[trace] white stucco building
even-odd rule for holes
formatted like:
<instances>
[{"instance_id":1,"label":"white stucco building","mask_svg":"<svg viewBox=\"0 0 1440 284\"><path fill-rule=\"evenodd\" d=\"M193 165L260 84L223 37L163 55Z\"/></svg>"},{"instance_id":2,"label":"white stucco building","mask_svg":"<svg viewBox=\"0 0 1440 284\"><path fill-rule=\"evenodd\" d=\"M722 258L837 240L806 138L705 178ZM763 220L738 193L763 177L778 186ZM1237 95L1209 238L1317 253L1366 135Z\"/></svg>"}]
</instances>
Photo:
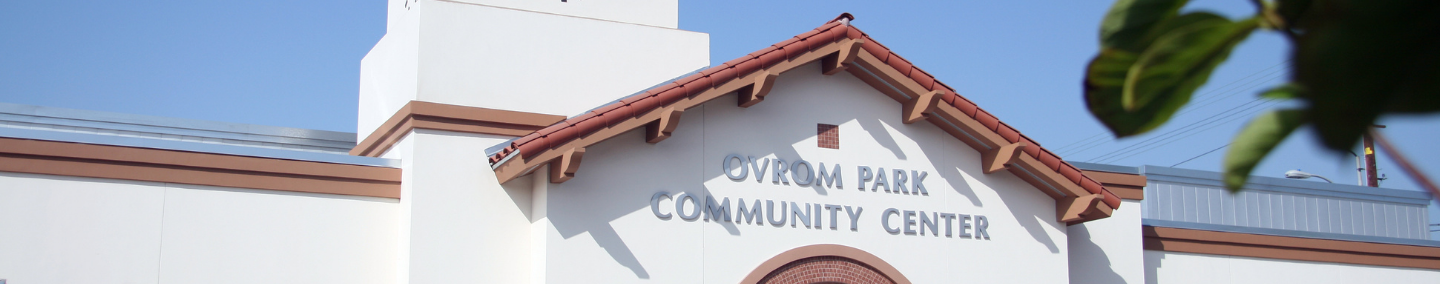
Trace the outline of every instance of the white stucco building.
<instances>
[{"instance_id":1,"label":"white stucco building","mask_svg":"<svg viewBox=\"0 0 1440 284\"><path fill-rule=\"evenodd\" d=\"M1428 240L1427 194L1256 177L1242 194L1225 194L1215 173L1169 168L1068 163L1000 120L859 30L848 13L791 39L726 63L708 63L708 35L679 29L676 1L548 2L462 0L392 0L386 35L362 61L357 134L0 104L0 232L0 278L9 283L1101 283L1440 282L1440 242Z\"/></svg>"}]
</instances>

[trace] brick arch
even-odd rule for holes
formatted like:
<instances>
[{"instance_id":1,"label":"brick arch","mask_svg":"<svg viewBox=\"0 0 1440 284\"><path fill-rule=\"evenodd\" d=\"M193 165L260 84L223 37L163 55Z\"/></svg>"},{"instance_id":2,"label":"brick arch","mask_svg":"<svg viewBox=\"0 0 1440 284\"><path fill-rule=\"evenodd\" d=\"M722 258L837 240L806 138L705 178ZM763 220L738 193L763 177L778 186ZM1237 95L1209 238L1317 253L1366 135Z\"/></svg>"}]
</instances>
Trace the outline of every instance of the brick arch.
<instances>
[{"instance_id":1,"label":"brick arch","mask_svg":"<svg viewBox=\"0 0 1440 284\"><path fill-rule=\"evenodd\" d=\"M893 280L868 265L848 258L833 256L817 256L794 261L771 272L759 281L760 284L810 284L823 283L868 284L872 283L881 284L895 284Z\"/></svg>"},{"instance_id":2,"label":"brick arch","mask_svg":"<svg viewBox=\"0 0 1440 284\"><path fill-rule=\"evenodd\" d=\"M907 284L911 283L892 266L874 255L859 249L847 246L831 244L820 244L795 248L775 256L761 264L740 283L751 284L783 284L802 283L806 284L827 283L870 283Z\"/></svg>"}]
</instances>

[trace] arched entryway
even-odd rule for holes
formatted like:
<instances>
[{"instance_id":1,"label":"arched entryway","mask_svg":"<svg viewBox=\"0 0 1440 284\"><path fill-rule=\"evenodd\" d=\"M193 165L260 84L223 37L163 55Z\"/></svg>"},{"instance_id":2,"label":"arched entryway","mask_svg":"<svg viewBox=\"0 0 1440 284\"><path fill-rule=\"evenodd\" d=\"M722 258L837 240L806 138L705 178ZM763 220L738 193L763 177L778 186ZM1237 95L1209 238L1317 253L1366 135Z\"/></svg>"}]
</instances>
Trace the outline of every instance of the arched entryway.
<instances>
[{"instance_id":1,"label":"arched entryway","mask_svg":"<svg viewBox=\"0 0 1440 284\"><path fill-rule=\"evenodd\" d=\"M746 284L810 284L829 283L862 284L880 283L887 284L907 284L911 283L892 266L870 253L848 246L828 244L801 247L784 252L764 262L747 276L742 282Z\"/></svg>"}]
</instances>

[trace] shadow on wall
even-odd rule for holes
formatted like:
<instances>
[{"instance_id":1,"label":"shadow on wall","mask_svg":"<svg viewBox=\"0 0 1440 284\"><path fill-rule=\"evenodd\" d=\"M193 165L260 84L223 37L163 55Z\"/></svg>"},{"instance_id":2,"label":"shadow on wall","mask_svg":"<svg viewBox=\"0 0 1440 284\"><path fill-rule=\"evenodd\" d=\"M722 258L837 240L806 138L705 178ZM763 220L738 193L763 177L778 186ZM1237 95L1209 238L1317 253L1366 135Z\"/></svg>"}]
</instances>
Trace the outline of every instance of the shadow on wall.
<instances>
[{"instance_id":1,"label":"shadow on wall","mask_svg":"<svg viewBox=\"0 0 1440 284\"><path fill-rule=\"evenodd\" d=\"M584 158L592 162L583 165L574 178L562 184L548 184L548 211L546 216L562 237L568 240L586 232L616 263L630 269L638 279L649 279L650 275L610 222L638 210L648 210L650 195L665 190L677 195L675 185L695 184L694 175L657 175L646 172L645 167L597 167L598 161L613 165L643 165L666 160L665 153L673 153L678 149L651 149L681 147L679 141L664 141L669 143L647 144L643 142L643 127L612 138L615 143L603 143L588 148ZM691 130L683 127L676 130L677 137L682 131L699 131L692 125ZM631 143L645 144L636 149L634 145L621 145ZM687 165L675 165L676 169L683 168ZM680 169L675 172L688 172Z\"/></svg>"},{"instance_id":2,"label":"shadow on wall","mask_svg":"<svg viewBox=\"0 0 1440 284\"><path fill-rule=\"evenodd\" d=\"M1001 202L1023 200L1028 200L1022 195L1043 195L1043 204L1023 204L1007 203L1009 212L1035 241L1044 245L1053 254L1061 253L1058 246L1045 230L1043 226L1056 227L1058 223L1047 221L1054 220L1054 201L1049 196L1037 191L1032 186L1007 172L999 172L983 175L980 152L928 122L917 122L904 127L929 127L944 137L940 139L914 139L921 149L939 154L925 153L924 157L930 157L929 162L937 169L937 173L948 183L955 192L965 197L977 208L985 207L966 180L967 175L983 184L1001 185L997 179L1011 179L1013 184L1022 184L1020 188L994 188ZM1052 214L1035 214L1039 212L1049 212ZM976 176L967 173L981 173Z\"/></svg>"},{"instance_id":3,"label":"shadow on wall","mask_svg":"<svg viewBox=\"0 0 1440 284\"><path fill-rule=\"evenodd\" d=\"M1085 283L1125 283L1125 279L1114 270L1110 261L1110 257L1106 254L1105 250L1091 240L1091 235L1087 227L1083 226L1070 226L1068 229L1068 237L1072 240L1079 240L1079 243L1073 244L1070 248L1071 252L1081 250L1090 253L1098 253L1098 257L1091 257L1087 258L1082 262L1076 263L1072 253L1070 268L1072 282L1076 279L1076 271L1077 269L1089 277Z\"/></svg>"},{"instance_id":4,"label":"shadow on wall","mask_svg":"<svg viewBox=\"0 0 1440 284\"><path fill-rule=\"evenodd\" d=\"M1148 253L1151 249L1147 247L1142 250L1145 269L1145 283L1150 284L1158 283L1158 270L1162 265L1166 255L1162 253ZM1142 234L1147 235L1154 235L1154 227L1142 227ZM1163 246L1155 248L1158 249L1163 249Z\"/></svg>"},{"instance_id":5,"label":"shadow on wall","mask_svg":"<svg viewBox=\"0 0 1440 284\"><path fill-rule=\"evenodd\" d=\"M858 119L857 121L860 127L870 134L871 137L878 143L893 153L898 160L907 160L907 157L901 149L895 139L891 136L881 120L875 119Z\"/></svg>"},{"instance_id":6,"label":"shadow on wall","mask_svg":"<svg viewBox=\"0 0 1440 284\"><path fill-rule=\"evenodd\" d=\"M854 121L876 142L902 161L912 157L926 157L936 170L926 184L943 181L976 208L985 207L967 180L974 179L986 184L1019 184L1017 188L995 188L1002 201L1013 200L1017 204L1009 204L1010 213L1035 241L1044 245L1053 253L1061 253L1043 226L1064 226L1051 221L1054 217L1054 201L1009 173L968 175L980 172L980 153L929 122L919 122L907 125L900 122L901 104L878 92L860 92L872 98L847 101L867 103L853 107L885 109L879 113L889 117L875 117L876 112L826 111L789 123L777 124L768 118L788 115L796 101L787 101L787 96L797 88L811 88L816 86L788 86L783 74L766 102L740 111L744 115L735 115L735 94L729 94L684 113L679 127L670 139L656 144L643 143L644 128L633 130L586 149L585 161L577 175L567 183L550 185L548 218L564 239L587 233L617 263L628 268L640 279L649 279L650 275L610 222L639 211L648 214L650 197L656 192L667 191L673 197L682 192L704 196L710 194L705 182L716 179L729 180L723 172L706 167L706 161L714 161L722 157L707 157L707 144L724 145L774 145L747 149L726 149L740 152L736 154L822 161L801 155L795 148L798 142L815 139L815 123L839 124ZM713 119L724 119L726 124L761 125L767 130L763 134L749 133L719 137L705 135L707 124L722 129ZM889 128L908 133L922 133L913 137L923 153L905 153ZM708 223L703 217L691 220L668 220L688 224L673 232L645 232L683 236L693 230L703 235L704 226L689 226L695 222ZM823 196L834 190L856 190L855 176L846 175L845 188L826 188L814 183L806 187ZM834 83L833 88L870 88L846 72L823 80L852 80L848 83ZM736 223L721 222L721 226L732 236L743 234ZM673 174L656 174L652 170L658 165ZM799 72L818 72L819 65L808 65L817 70L795 70ZM1029 202L1041 195L1046 202ZM642 165L620 167L601 165ZM843 165L850 170L859 165ZM775 183L768 177L762 183ZM755 182L752 174L747 183Z\"/></svg>"}]
</instances>

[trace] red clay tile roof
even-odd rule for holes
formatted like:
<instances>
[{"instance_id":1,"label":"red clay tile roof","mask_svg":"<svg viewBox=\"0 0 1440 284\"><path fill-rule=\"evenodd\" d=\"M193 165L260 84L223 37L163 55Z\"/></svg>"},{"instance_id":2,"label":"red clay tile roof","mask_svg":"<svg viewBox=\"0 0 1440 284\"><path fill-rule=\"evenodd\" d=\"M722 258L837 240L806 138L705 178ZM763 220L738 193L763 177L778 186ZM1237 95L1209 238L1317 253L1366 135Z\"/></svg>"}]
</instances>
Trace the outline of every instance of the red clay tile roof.
<instances>
[{"instance_id":1,"label":"red clay tile roof","mask_svg":"<svg viewBox=\"0 0 1440 284\"><path fill-rule=\"evenodd\" d=\"M517 153L536 153L611 126L623 120L666 106L690 95L747 75L758 70L789 59L826 44L846 39L864 39L863 49L929 90L944 90L940 100L960 110L1012 143L1023 142L1033 146L1024 147L1022 151L1091 193L1102 194L1104 203L1113 208L1119 208L1120 199L1094 180L1084 175L1080 169L1068 163L1038 143L979 107L969 100L956 94L955 90L892 51L849 23L854 17L846 13L818 28L741 57L628 97L550 126L514 140L509 146L489 158L491 165L504 161L506 157Z\"/></svg>"}]
</instances>

